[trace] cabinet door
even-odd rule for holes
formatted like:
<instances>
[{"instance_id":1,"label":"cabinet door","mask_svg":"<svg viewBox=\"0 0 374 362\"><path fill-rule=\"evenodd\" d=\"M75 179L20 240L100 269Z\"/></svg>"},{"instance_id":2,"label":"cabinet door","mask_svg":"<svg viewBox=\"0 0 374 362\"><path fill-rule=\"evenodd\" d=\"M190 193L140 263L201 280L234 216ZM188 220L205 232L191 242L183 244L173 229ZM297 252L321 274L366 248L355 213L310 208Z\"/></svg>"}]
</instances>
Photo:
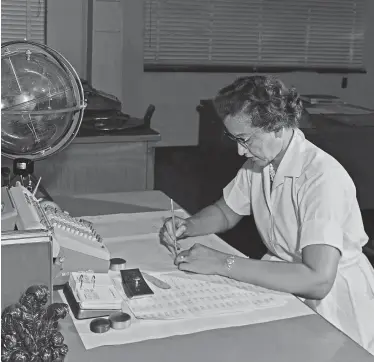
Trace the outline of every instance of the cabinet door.
<instances>
[{"instance_id":1,"label":"cabinet door","mask_svg":"<svg viewBox=\"0 0 374 362\"><path fill-rule=\"evenodd\" d=\"M34 171L36 178L42 177L42 184L52 196L59 194L65 195L130 191L143 190L147 188L146 180L147 176L147 161L146 142L130 142L126 143L104 143L88 144L72 143L69 147L57 154L44 160L35 162ZM12 167L12 163L8 160L3 159L3 166L7 166Z\"/></svg>"}]
</instances>

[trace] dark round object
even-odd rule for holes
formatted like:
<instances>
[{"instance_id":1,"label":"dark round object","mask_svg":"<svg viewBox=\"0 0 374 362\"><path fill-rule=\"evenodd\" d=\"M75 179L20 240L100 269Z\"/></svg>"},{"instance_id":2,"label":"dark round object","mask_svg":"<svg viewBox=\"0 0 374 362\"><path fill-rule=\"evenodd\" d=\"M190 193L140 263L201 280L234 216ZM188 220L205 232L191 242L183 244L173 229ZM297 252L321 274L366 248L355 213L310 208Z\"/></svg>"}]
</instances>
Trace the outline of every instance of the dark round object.
<instances>
[{"instance_id":1,"label":"dark round object","mask_svg":"<svg viewBox=\"0 0 374 362\"><path fill-rule=\"evenodd\" d=\"M130 327L131 323L131 317L129 314L121 312L115 312L109 316L109 320L111 328L116 329L118 330L123 329Z\"/></svg>"},{"instance_id":2,"label":"dark round object","mask_svg":"<svg viewBox=\"0 0 374 362\"><path fill-rule=\"evenodd\" d=\"M103 333L107 332L110 328L110 323L108 319L102 318L97 318L93 320L92 320L90 324L90 330L94 333Z\"/></svg>"},{"instance_id":3,"label":"dark round object","mask_svg":"<svg viewBox=\"0 0 374 362\"><path fill-rule=\"evenodd\" d=\"M126 260L125 260L121 258L113 258L111 259L110 260L110 270L115 271L125 270L126 268Z\"/></svg>"}]
</instances>

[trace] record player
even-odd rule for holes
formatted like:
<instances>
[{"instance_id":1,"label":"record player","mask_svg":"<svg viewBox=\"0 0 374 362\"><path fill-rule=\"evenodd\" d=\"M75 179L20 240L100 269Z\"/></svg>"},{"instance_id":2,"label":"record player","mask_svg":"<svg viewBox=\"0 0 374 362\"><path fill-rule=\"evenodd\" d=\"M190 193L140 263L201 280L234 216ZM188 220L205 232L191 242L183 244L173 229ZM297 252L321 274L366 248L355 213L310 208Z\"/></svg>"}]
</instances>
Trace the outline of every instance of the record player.
<instances>
[{"instance_id":1,"label":"record player","mask_svg":"<svg viewBox=\"0 0 374 362\"><path fill-rule=\"evenodd\" d=\"M87 131L91 132L110 133L122 132L126 130L141 128L144 129L150 128L150 124L151 118L155 110L155 106L151 104L148 107L143 118L133 117L121 111L122 106L120 100L115 96L93 88L86 80L81 80L84 92L85 99L87 104L81 126L80 133Z\"/></svg>"}]
</instances>

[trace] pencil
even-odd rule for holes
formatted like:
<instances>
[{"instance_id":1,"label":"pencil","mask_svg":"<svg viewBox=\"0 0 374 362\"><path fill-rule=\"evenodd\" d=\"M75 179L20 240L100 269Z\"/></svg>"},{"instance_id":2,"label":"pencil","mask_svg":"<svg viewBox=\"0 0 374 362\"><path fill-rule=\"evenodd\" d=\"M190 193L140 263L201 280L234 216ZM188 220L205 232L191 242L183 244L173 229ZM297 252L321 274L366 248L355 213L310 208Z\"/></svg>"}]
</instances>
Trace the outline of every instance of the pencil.
<instances>
[{"instance_id":1,"label":"pencil","mask_svg":"<svg viewBox=\"0 0 374 362\"><path fill-rule=\"evenodd\" d=\"M177 251L177 241L175 225L175 221L174 206L173 199L170 199L171 207L172 225L173 229L174 243L174 247L176 253Z\"/></svg>"},{"instance_id":2,"label":"pencil","mask_svg":"<svg viewBox=\"0 0 374 362\"><path fill-rule=\"evenodd\" d=\"M39 186L41 179L41 177L39 177L39 179L33 191L32 195L35 196Z\"/></svg>"}]
</instances>

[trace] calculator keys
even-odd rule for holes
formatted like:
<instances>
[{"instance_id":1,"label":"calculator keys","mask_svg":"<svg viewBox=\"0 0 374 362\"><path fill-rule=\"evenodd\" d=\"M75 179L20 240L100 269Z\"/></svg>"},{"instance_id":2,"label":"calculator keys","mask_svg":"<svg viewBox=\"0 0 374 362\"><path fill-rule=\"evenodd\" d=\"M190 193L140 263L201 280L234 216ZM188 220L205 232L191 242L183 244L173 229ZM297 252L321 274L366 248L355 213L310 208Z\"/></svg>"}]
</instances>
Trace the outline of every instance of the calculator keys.
<instances>
[{"instance_id":1,"label":"calculator keys","mask_svg":"<svg viewBox=\"0 0 374 362\"><path fill-rule=\"evenodd\" d=\"M101 236L97 232L93 226L91 222L81 219L77 219L69 215L67 212L59 210L50 206L46 206L44 210L46 216L52 226L57 229L72 235L76 238L81 238L96 242L102 243L103 241Z\"/></svg>"}]
</instances>

